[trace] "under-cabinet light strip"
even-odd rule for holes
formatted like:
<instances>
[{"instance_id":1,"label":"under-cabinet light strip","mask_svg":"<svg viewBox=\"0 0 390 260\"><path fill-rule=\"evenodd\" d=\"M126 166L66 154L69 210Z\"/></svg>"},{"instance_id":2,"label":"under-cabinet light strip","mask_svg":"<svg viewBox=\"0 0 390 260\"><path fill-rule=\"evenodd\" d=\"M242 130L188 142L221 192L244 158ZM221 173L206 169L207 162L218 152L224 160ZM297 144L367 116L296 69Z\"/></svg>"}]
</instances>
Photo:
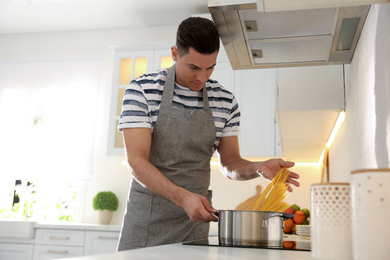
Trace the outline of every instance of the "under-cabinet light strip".
<instances>
[{"instance_id":1,"label":"under-cabinet light strip","mask_svg":"<svg viewBox=\"0 0 390 260\"><path fill-rule=\"evenodd\" d=\"M345 119L345 112L343 111L342 110L339 114L335 124L331 133L326 144L318 161L317 164L322 164L324 155L325 153L325 148L329 148L332 144Z\"/></svg>"}]
</instances>

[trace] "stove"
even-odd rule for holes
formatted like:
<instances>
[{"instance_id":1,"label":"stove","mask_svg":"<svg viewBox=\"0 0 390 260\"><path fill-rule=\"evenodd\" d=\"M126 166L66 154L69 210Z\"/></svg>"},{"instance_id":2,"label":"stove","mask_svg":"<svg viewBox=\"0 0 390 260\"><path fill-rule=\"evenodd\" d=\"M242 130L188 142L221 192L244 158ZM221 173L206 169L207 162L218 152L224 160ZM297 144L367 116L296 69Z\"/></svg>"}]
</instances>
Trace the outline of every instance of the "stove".
<instances>
[{"instance_id":1,"label":"stove","mask_svg":"<svg viewBox=\"0 0 390 260\"><path fill-rule=\"evenodd\" d=\"M292 241L288 240L288 237L284 239L282 244L278 243L279 244L271 243L254 243L250 245L246 244L238 244L240 243L232 244L220 244L218 237L210 237L206 239L192 241L188 242L182 242L183 245L206 246L229 247L251 248L270 249L283 250L306 251L310 251L310 240L304 240Z\"/></svg>"}]
</instances>

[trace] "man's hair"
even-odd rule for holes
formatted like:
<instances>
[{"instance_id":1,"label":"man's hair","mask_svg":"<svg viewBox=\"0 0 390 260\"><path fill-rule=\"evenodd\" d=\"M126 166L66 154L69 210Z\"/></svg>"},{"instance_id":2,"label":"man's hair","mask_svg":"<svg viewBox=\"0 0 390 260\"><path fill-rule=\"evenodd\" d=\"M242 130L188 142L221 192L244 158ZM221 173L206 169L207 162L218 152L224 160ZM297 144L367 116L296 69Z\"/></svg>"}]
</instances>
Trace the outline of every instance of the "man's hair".
<instances>
[{"instance_id":1,"label":"man's hair","mask_svg":"<svg viewBox=\"0 0 390 260\"><path fill-rule=\"evenodd\" d=\"M180 56L185 56L188 52L190 47L194 48L198 52L204 54L211 54L219 50L220 46L219 35L215 25L211 20L205 18L197 17L190 17L181 22L178 28L176 36L176 46L178 50Z\"/></svg>"}]
</instances>

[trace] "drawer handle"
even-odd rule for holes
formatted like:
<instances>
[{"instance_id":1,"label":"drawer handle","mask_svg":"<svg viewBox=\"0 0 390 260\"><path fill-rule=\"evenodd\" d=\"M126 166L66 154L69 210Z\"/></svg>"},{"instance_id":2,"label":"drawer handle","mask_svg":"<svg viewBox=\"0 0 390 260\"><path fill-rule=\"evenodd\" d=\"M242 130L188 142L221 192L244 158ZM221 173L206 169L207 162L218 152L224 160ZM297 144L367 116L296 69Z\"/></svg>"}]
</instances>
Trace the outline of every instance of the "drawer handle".
<instances>
[{"instance_id":1,"label":"drawer handle","mask_svg":"<svg viewBox=\"0 0 390 260\"><path fill-rule=\"evenodd\" d=\"M120 238L117 236L98 236L98 239L113 239L117 240Z\"/></svg>"},{"instance_id":2,"label":"drawer handle","mask_svg":"<svg viewBox=\"0 0 390 260\"><path fill-rule=\"evenodd\" d=\"M53 253L64 254L68 254L68 250L47 250L47 253Z\"/></svg>"},{"instance_id":3,"label":"drawer handle","mask_svg":"<svg viewBox=\"0 0 390 260\"><path fill-rule=\"evenodd\" d=\"M70 238L71 237L63 236L49 236L49 239L58 240L69 240Z\"/></svg>"}]
</instances>

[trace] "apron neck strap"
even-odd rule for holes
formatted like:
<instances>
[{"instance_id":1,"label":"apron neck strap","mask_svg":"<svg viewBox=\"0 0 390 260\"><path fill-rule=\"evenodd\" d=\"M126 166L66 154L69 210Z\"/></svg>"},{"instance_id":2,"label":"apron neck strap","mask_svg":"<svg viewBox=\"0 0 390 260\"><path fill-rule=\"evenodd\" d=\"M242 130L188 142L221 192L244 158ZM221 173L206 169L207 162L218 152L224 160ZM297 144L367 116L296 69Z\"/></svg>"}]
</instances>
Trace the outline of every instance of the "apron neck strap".
<instances>
[{"instance_id":1,"label":"apron neck strap","mask_svg":"<svg viewBox=\"0 0 390 260\"><path fill-rule=\"evenodd\" d=\"M168 71L164 87L161 104L161 107L166 107L164 106L170 107L172 104L174 88L175 80L175 72L176 64L174 64ZM203 103L204 111L208 111L209 109L209 105L207 91L207 89L204 85L202 89L203 99Z\"/></svg>"}]
</instances>

